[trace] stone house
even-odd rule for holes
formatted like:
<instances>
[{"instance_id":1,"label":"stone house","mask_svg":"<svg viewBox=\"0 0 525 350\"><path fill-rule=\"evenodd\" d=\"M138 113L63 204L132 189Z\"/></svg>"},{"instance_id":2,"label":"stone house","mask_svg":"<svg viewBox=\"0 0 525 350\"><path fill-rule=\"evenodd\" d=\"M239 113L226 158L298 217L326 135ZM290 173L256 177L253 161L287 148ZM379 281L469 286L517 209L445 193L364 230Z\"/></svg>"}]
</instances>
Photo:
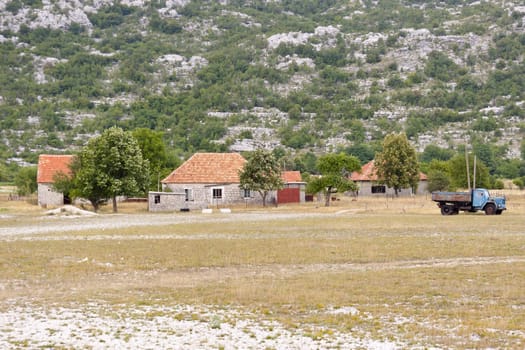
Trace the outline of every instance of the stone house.
<instances>
[{"instance_id":1,"label":"stone house","mask_svg":"<svg viewBox=\"0 0 525 350\"><path fill-rule=\"evenodd\" d=\"M358 194L360 196L394 196L395 192L394 189L379 183L377 175L375 171L374 160L373 160L362 166L361 171L352 173L349 178L354 181L359 187ZM416 192L411 188L401 189L398 193L399 196L407 196L417 194L423 194L427 193L428 184L427 183L427 176L420 172L418 186Z\"/></svg>"},{"instance_id":2,"label":"stone house","mask_svg":"<svg viewBox=\"0 0 525 350\"><path fill-rule=\"evenodd\" d=\"M52 187L54 182L54 176L59 173L70 174L69 166L74 156L72 155L51 155L43 154L39 156L37 172L37 183L38 205L42 207L55 206L61 206L70 202L69 198L65 197L63 193L56 192Z\"/></svg>"},{"instance_id":3,"label":"stone house","mask_svg":"<svg viewBox=\"0 0 525 350\"><path fill-rule=\"evenodd\" d=\"M161 181L163 192L149 192L149 211L158 211L201 209L227 206L233 204L245 204L262 203L260 196L257 192L246 190L240 187L239 173L247 162L239 153L196 153ZM275 202L275 196L268 195L267 203Z\"/></svg>"}]
</instances>

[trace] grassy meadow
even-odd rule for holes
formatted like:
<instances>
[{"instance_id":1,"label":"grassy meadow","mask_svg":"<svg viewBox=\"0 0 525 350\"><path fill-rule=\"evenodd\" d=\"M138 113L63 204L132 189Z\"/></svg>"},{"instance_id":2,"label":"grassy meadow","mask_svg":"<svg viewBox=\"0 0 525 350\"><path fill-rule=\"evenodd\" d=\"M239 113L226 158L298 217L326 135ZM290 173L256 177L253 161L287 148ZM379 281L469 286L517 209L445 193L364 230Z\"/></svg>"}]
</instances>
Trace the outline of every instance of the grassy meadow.
<instances>
[{"instance_id":1,"label":"grassy meadow","mask_svg":"<svg viewBox=\"0 0 525 350\"><path fill-rule=\"evenodd\" d=\"M6 230L0 237L0 311L13 303L29 300L37 304L70 305L100 300L120 308L124 305L131 309L136 305L201 304L238 307L253 311L254 316L278 321L292 329L306 325L312 328L311 337L325 337L335 331L374 336L379 339L400 339L409 344L455 349L484 348L522 349L525 345L525 193L515 191L507 194L508 210L499 216L487 216L482 213L443 216L429 197L356 199L342 197L326 209L321 203L263 208L232 208L232 214L171 213L161 214L147 213L145 203L121 204L120 214L110 214L110 208L104 208L99 216L88 220L120 221L138 217L149 225L106 226L101 229L80 229L32 234L11 235ZM23 202L0 201L0 227L19 230L53 220L57 223L79 219L42 216L43 210ZM324 312L348 307L355 308L357 313ZM160 219L172 218L171 223Z\"/></svg>"}]
</instances>

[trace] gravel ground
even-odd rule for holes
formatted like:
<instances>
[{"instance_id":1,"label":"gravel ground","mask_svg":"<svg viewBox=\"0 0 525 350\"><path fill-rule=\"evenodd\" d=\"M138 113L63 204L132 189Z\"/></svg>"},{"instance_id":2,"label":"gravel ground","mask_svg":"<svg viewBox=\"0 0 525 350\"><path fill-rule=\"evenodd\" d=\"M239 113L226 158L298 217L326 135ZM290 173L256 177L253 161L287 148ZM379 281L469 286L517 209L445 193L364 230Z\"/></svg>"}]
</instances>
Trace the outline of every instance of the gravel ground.
<instances>
[{"instance_id":1,"label":"gravel ground","mask_svg":"<svg viewBox=\"0 0 525 350\"><path fill-rule=\"evenodd\" d=\"M128 311L125 306L108 308L101 304L92 303L74 308L27 306L13 306L0 314L0 349L26 348L33 349L40 348L111 349L359 349L399 349L406 348L406 344L389 341L379 341L364 337L360 338L348 333L341 333L326 329L298 328L291 331L274 321L257 320L256 315L229 308L227 309L211 306L199 306L179 305L168 307L138 307ZM326 310L326 312L343 313L359 313L354 308L343 308L336 310Z\"/></svg>"}]
</instances>

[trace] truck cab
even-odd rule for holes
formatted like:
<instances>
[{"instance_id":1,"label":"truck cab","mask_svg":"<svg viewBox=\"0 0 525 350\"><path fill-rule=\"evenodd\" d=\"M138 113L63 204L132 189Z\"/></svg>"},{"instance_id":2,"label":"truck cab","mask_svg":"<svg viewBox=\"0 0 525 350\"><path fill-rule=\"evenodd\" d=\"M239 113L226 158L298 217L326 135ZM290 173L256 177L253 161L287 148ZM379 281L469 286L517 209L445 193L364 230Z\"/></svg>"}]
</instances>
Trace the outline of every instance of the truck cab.
<instances>
[{"instance_id":1,"label":"truck cab","mask_svg":"<svg viewBox=\"0 0 525 350\"><path fill-rule=\"evenodd\" d=\"M486 211L484 212L488 215L498 214L497 215L501 214L503 210L506 210L506 201L505 197L492 197L487 189L478 188L472 190L472 208L474 211L481 210Z\"/></svg>"}]
</instances>

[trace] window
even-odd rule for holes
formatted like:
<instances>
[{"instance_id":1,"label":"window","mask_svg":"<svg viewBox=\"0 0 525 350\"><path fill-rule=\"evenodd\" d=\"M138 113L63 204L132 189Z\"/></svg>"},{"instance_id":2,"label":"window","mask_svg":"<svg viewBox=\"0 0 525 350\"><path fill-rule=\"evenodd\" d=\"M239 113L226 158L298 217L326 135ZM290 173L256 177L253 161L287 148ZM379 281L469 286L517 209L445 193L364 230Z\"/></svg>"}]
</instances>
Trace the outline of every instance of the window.
<instances>
[{"instance_id":1,"label":"window","mask_svg":"<svg viewBox=\"0 0 525 350\"><path fill-rule=\"evenodd\" d=\"M371 192L374 193L386 193L386 186L382 185L376 185L371 187Z\"/></svg>"},{"instance_id":2,"label":"window","mask_svg":"<svg viewBox=\"0 0 525 350\"><path fill-rule=\"evenodd\" d=\"M193 195L193 190L188 188L186 188L185 190L184 188L185 196L185 201L192 201L194 200Z\"/></svg>"},{"instance_id":3,"label":"window","mask_svg":"<svg viewBox=\"0 0 525 350\"><path fill-rule=\"evenodd\" d=\"M213 188L212 191L212 195L213 199L222 199L222 188Z\"/></svg>"},{"instance_id":4,"label":"window","mask_svg":"<svg viewBox=\"0 0 525 350\"><path fill-rule=\"evenodd\" d=\"M251 198L251 193L250 189L243 189L243 198Z\"/></svg>"},{"instance_id":5,"label":"window","mask_svg":"<svg viewBox=\"0 0 525 350\"><path fill-rule=\"evenodd\" d=\"M155 195L154 198L154 203L156 204L160 204L160 195Z\"/></svg>"}]
</instances>

